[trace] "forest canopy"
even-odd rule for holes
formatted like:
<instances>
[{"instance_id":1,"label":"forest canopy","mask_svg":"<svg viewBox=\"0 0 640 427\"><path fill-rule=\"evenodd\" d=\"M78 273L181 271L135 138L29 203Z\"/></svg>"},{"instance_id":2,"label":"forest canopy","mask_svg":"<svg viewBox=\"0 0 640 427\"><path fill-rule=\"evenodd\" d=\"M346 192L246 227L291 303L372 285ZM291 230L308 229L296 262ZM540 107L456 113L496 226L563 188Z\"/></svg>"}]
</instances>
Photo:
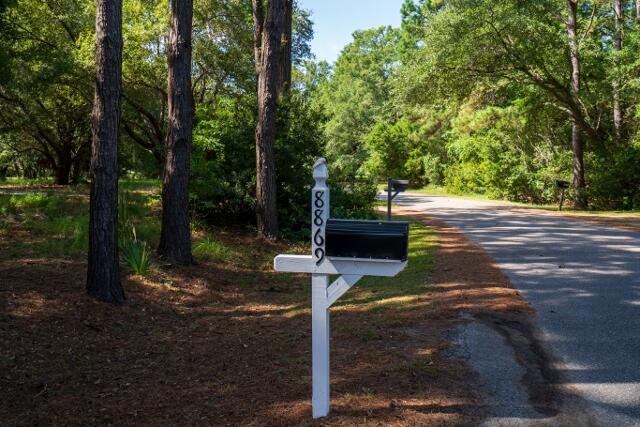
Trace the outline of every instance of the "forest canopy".
<instances>
[{"instance_id":1,"label":"forest canopy","mask_svg":"<svg viewBox=\"0 0 640 427\"><path fill-rule=\"evenodd\" d=\"M478 1L406 0L402 7L402 26L357 30L334 64L315 60L308 45L313 36L313 15L294 4L291 90L279 99L275 144L278 218L284 230L292 233L307 228L308 176L299 177L320 155L328 158L336 191L337 213L343 216L367 216L373 204L375 184L389 177L409 179L412 186L435 185L457 193L479 193L520 202L549 203L557 199L556 179L571 181L571 193L577 206L610 209L637 209L640 204L640 73L638 1L606 0ZM59 184L80 183L88 177L94 78L95 5L91 0L1 1L0 10L0 176L51 177ZM252 3L246 0L194 0L192 88L195 107L190 192L191 208L213 224L252 224L255 220L256 166L255 162L256 88ZM121 176L159 178L162 170L167 128L167 40L169 17L168 0L130 0L123 3L123 61L121 134L119 166Z\"/></svg>"},{"instance_id":2,"label":"forest canopy","mask_svg":"<svg viewBox=\"0 0 640 427\"><path fill-rule=\"evenodd\" d=\"M407 1L402 6L402 28L382 28L354 33L354 41L344 49L330 76L318 92L328 120L324 126L329 156L344 172L381 179L391 175L410 179L413 185L431 184L444 185L452 192L477 193L524 202L547 203L556 200L555 179L574 182L573 193L581 192L594 207L628 209L640 206L640 112L637 108L640 85L640 20L637 14L638 2L622 1L473 1ZM571 9L567 3L576 3L576 50L573 56L567 29ZM580 157L586 181L576 182L574 172L576 157ZM575 122L582 154L572 149L572 126ZM572 77L577 73L580 79L579 91L572 89ZM580 60L577 70L572 69L572 56Z\"/></svg>"}]
</instances>

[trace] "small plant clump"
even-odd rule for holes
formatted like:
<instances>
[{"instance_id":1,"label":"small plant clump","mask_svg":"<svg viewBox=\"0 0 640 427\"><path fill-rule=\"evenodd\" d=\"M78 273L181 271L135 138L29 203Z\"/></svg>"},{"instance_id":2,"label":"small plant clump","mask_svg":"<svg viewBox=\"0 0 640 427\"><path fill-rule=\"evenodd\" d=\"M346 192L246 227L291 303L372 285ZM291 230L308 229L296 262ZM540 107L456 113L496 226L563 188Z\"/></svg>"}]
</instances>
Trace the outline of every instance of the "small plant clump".
<instances>
[{"instance_id":1,"label":"small plant clump","mask_svg":"<svg viewBox=\"0 0 640 427\"><path fill-rule=\"evenodd\" d=\"M133 226L132 231L134 238L121 245L123 256L131 270L136 274L144 275L148 272L151 264L151 260L150 251L146 243L137 239L135 229Z\"/></svg>"},{"instance_id":2,"label":"small plant clump","mask_svg":"<svg viewBox=\"0 0 640 427\"><path fill-rule=\"evenodd\" d=\"M151 254L146 242L139 240L137 236L136 229L131 220L129 215L128 196L128 192L124 192L120 195L119 205L120 209L119 218L119 244L124 259L129 267L136 274L143 275L148 272L151 264Z\"/></svg>"},{"instance_id":3,"label":"small plant clump","mask_svg":"<svg viewBox=\"0 0 640 427\"><path fill-rule=\"evenodd\" d=\"M229 259L230 251L220 242L209 237L207 237L194 245L193 251L194 257L205 260L214 260L223 261Z\"/></svg>"}]
</instances>

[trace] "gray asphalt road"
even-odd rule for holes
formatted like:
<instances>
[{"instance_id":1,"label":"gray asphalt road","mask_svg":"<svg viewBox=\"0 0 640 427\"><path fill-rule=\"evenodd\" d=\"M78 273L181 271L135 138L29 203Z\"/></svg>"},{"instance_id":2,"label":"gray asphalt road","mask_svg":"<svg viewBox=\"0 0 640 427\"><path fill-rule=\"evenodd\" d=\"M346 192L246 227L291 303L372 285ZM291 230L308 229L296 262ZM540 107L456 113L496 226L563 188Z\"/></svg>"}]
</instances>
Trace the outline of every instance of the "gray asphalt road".
<instances>
[{"instance_id":1,"label":"gray asphalt road","mask_svg":"<svg viewBox=\"0 0 640 427\"><path fill-rule=\"evenodd\" d=\"M544 343L561 362L558 367L563 378L561 386L573 389L588 402L603 425L640 425L640 233L600 226L584 221L547 215L498 205L490 202L443 197L423 196L405 193L397 197L397 204L426 212L461 230L490 254L514 285L536 310Z\"/></svg>"}]
</instances>

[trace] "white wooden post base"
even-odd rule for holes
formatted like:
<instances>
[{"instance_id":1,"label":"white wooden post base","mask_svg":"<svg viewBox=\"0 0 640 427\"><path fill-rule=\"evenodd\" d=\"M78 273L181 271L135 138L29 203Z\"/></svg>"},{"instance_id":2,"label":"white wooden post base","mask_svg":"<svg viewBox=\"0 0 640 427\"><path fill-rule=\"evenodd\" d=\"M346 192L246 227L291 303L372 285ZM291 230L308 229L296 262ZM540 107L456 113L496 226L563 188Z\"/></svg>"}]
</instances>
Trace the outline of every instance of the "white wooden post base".
<instances>
[{"instance_id":1,"label":"white wooden post base","mask_svg":"<svg viewBox=\"0 0 640 427\"><path fill-rule=\"evenodd\" d=\"M327 302L328 275L324 274L312 274L312 378L313 386L312 394L313 418L317 418L327 416L329 412L330 400L330 311Z\"/></svg>"}]
</instances>

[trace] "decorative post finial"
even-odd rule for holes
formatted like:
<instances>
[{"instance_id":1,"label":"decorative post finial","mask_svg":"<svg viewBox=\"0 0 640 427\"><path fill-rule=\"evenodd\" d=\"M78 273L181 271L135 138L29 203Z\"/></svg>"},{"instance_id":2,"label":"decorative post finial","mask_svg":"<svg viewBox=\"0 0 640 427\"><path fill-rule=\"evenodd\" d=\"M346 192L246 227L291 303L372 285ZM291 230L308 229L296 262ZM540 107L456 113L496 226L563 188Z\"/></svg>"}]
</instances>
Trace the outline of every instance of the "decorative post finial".
<instances>
[{"instance_id":1,"label":"decorative post finial","mask_svg":"<svg viewBox=\"0 0 640 427\"><path fill-rule=\"evenodd\" d=\"M317 181L326 181L329 176L325 158L319 158L315 163L313 169L313 178Z\"/></svg>"}]
</instances>

